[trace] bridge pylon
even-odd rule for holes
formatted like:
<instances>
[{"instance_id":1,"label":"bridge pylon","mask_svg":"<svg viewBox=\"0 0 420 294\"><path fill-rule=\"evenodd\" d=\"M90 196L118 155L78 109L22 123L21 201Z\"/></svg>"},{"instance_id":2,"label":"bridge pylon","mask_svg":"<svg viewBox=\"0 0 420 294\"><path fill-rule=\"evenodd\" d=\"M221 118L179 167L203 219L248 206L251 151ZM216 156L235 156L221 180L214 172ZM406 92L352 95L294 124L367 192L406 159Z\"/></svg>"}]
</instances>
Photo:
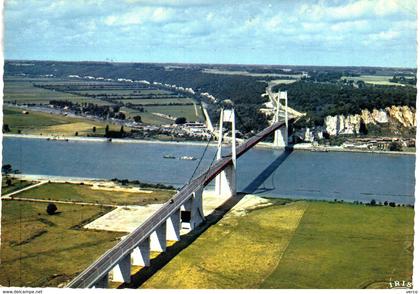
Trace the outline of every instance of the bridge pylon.
<instances>
[{"instance_id":1,"label":"bridge pylon","mask_svg":"<svg viewBox=\"0 0 420 294\"><path fill-rule=\"evenodd\" d=\"M276 123L279 121L280 110L281 100L285 100L285 107L284 105L285 110L284 112L285 126L275 131L274 136L274 141L273 143L274 147L283 148L285 148L288 144L288 104L287 91L280 91L276 96L276 110L273 122Z\"/></svg>"},{"instance_id":2,"label":"bridge pylon","mask_svg":"<svg viewBox=\"0 0 420 294\"><path fill-rule=\"evenodd\" d=\"M232 163L227 166L220 174L216 176L215 181L215 189L216 195L222 196L226 196L230 197L236 195L236 139L235 116L235 112L233 107L229 109L222 108L220 116L219 131L217 158L218 160L222 158L223 127L223 123L227 122L231 122L231 131L232 135L231 139L232 159Z\"/></svg>"}]
</instances>

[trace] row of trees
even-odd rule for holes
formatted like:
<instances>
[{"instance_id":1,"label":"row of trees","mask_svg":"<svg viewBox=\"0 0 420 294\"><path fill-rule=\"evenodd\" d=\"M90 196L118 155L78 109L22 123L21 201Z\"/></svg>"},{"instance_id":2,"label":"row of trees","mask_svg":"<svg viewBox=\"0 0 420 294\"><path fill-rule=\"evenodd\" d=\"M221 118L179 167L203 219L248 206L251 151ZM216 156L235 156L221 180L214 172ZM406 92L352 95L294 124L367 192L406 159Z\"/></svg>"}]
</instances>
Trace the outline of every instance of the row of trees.
<instances>
[{"instance_id":1,"label":"row of trees","mask_svg":"<svg viewBox=\"0 0 420 294\"><path fill-rule=\"evenodd\" d=\"M401 84L414 85L416 85L417 81L417 78L415 76L408 78L407 78L404 76L397 76L395 75L388 81Z\"/></svg>"},{"instance_id":2,"label":"row of trees","mask_svg":"<svg viewBox=\"0 0 420 294\"><path fill-rule=\"evenodd\" d=\"M74 103L70 101L66 100L52 100L48 102L55 107L62 109L66 108L72 111L76 114L80 114L91 115L101 118L114 118L122 120L126 119L126 115L122 112L120 112L120 106L118 105L109 106L105 105L99 105L91 103Z\"/></svg>"}]
</instances>

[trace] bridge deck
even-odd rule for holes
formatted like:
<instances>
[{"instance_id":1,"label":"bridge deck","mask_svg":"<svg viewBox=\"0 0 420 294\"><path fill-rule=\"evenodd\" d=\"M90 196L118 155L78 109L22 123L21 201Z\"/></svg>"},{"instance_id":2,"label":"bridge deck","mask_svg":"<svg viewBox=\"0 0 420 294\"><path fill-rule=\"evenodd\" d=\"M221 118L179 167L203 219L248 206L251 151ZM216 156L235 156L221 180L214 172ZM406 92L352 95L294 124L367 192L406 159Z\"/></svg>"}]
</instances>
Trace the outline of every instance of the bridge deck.
<instances>
[{"instance_id":1,"label":"bridge deck","mask_svg":"<svg viewBox=\"0 0 420 294\"><path fill-rule=\"evenodd\" d=\"M174 202L168 201L142 224L133 231L128 236L102 255L102 256L87 268L68 284L67 287L74 288L85 288L92 287L99 279L105 275L125 256L131 253L136 246L145 240L154 231L187 200L191 197L192 193L198 190L201 186L205 186L232 162L231 153L229 155L218 160L206 171L185 186L170 199ZM237 157L239 157L270 134L284 125L284 122L278 122L265 129L248 140L237 148Z\"/></svg>"}]
</instances>

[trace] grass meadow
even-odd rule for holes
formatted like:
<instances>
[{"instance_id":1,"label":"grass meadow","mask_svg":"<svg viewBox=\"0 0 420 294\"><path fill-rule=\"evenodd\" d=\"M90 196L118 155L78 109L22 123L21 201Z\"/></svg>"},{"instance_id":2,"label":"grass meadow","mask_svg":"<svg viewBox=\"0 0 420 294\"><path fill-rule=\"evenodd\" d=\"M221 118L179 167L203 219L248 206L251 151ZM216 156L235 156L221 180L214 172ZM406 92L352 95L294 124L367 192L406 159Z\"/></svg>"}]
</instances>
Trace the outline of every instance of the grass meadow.
<instances>
[{"instance_id":1,"label":"grass meadow","mask_svg":"<svg viewBox=\"0 0 420 294\"><path fill-rule=\"evenodd\" d=\"M414 212L412 208L400 207L366 206L353 204L299 201L284 205L274 199L272 206L249 211L245 216L226 215L223 219L203 233L197 240L172 259L169 263L143 284L141 288L387 288L389 280L400 280L411 281L413 254L413 222Z\"/></svg>"},{"instance_id":2,"label":"grass meadow","mask_svg":"<svg viewBox=\"0 0 420 294\"><path fill-rule=\"evenodd\" d=\"M89 103L87 102L103 105L108 103L104 101L87 97L84 97L67 93L56 91L35 87L33 85L34 82L39 82L36 80L32 81L27 79L5 79L4 84L4 102L12 102L16 101L17 104L25 104L30 103L39 104L43 104L48 105L50 100L68 100L73 102L84 103ZM45 82L50 81L47 79L41 81Z\"/></svg>"},{"instance_id":3,"label":"grass meadow","mask_svg":"<svg viewBox=\"0 0 420 294\"><path fill-rule=\"evenodd\" d=\"M172 120L152 113L159 113L175 117L185 117L190 121L203 121L204 119L199 105L195 106L190 104L195 102L192 98L180 97L175 93L167 90L157 89L135 89L120 87L117 88L101 89L94 88L85 90L73 91L79 95L35 87L35 83L54 85L54 84L61 85L75 82L63 79L49 78L41 78L33 79L18 77L9 77L5 79L4 98L5 102L21 104L25 104L29 103L36 104L48 105L50 100L67 100L77 103L91 103L99 105L111 105L112 101L88 97L85 95L98 95L102 94L113 95L118 95L122 98L115 100L119 102L145 105L145 112L141 112L135 109L124 107L120 108L130 118L140 115L144 124L159 125L174 123ZM38 113L31 111L29 115L23 116L20 110L15 108L7 107L4 112L5 118L5 123L9 124L12 133L17 133L19 129L23 134L40 134L54 136L73 136L77 131L79 136L96 136L104 134L105 124L82 119L70 118L54 114ZM94 125L98 133L94 134L91 131ZM167 105L171 103L185 104L187 105ZM163 104L158 106L151 106L148 104ZM103 84L107 87L107 82Z\"/></svg>"},{"instance_id":4,"label":"grass meadow","mask_svg":"<svg viewBox=\"0 0 420 294\"><path fill-rule=\"evenodd\" d=\"M147 112L154 113L160 113L168 115L170 115L173 117L184 117L189 121L202 121L203 119L202 113L199 105L196 105L197 111L197 113L196 113L194 105L171 105L167 106L146 106L144 107Z\"/></svg>"},{"instance_id":5,"label":"grass meadow","mask_svg":"<svg viewBox=\"0 0 420 294\"><path fill-rule=\"evenodd\" d=\"M148 98L140 99L135 98L131 99L121 99L117 101L125 103L130 103L136 105L140 105L159 104L168 104L172 103L183 104L190 104L194 102L192 99L188 98Z\"/></svg>"},{"instance_id":6,"label":"grass meadow","mask_svg":"<svg viewBox=\"0 0 420 294\"><path fill-rule=\"evenodd\" d=\"M129 192L98 190L92 189L92 185L85 185L65 183L48 183L20 193L17 196L21 198L29 198L53 200L72 201L78 201L82 202L119 205L143 205L155 203L162 203L168 200L175 192L171 190L147 189L144 190L152 191L152 193Z\"/></svg>"},{"instance_id":7,"label":"grass meadow","mask_svg":"<svg viewBox=\"0 0 420 294\"><path fill-rule=\"evenodd\" d=\"M370 84L379 85L398 86L405 86L402 84L391 82L388 80L392 79L392 76L388 76L370 75L362 75L358 77L344 76L340 79L343 79L352 80L356 82L360 80L366 83Z\"/></svg>"},{"instance_id":8,"label":"grass meadow","mask_svg":"<svg viewBox=\"0 0 420 294\"><path fill-rule=\"evenodd\" d=\"M158 125L171 124L175 122L173 120L162 117L155 115L151 112L145 111L147 112L141 112L138 110L130 108L125 107L121 107L121 111L125 112L128 117L133 117L138 115L141 116L142 120L143 123L153 125Z\"/></svg>"},{"instance_id":9,"label":"grass meadow","mask_svg":"<svg viewBox=\"0 0 420 294\"><path fill-rule=\"evenodd\" d=\"M79 136L104 136L105 132L106 123L81 118L77 118L54 114L29 110L29 114L24 114L21 109L10 107L5 107L3 112L4 116L4 124L8 124L10 129L10 133L14 134L19 133L26 134L52 136L74 136L77 131ZM119 130L120 126L110 124L110 130ZM96 127L96 131L93 133L93 127Z\"/></svg>"},{"instance_id":10,"label":"grass meadow","mask_svg":"<svg viewBox=\"0 0 420 294\"><path fill-rule=\"evenodd\" d=\"M57 204L59 213L50 216L46 212L47 203L40 203L20 201L3 201L2 206L1 246L0 285L5 286L15 286L48 287L57 286L64 282L67 282L94 261L104 252L116 244L123 234L111 232L86 230L80 229L81 225L100 216L111 209L101 207L61 204Z\"/></svg>"}]
</instances>

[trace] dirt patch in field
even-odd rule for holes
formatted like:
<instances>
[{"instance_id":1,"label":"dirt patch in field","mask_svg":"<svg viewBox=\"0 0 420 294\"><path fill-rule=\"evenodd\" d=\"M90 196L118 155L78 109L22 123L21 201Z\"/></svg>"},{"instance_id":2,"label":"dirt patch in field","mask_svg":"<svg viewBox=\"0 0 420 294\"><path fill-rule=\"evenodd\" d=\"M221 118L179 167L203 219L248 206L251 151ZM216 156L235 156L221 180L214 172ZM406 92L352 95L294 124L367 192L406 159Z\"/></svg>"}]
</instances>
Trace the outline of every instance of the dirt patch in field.
<instances>
[{"instance_id":1,"label":"dirt patch in field","mask_svg":"<svg viewBox=\"0 0 420 294\"><path fill-rule=\"evenodd\" d=\"M95 184L90 188L94 190L110 191L119 192L135 193L139 193L150 194L154 192L150 190L143 190L139 188L135 187L128 187L128 188L116 186L116 185L109 186L105 186L97 184Z\"/></svg>"},{"instance_id":2,"label":"dirt patch in field","mask_svg":"<svg viewBox=\"0 0 420 294\"><path fill-rule=\"evenodd\" d=\"M272 203L268 199L249 194L250 195L246 195L233 207L231 211L234 216L242 216L246 215L249 210L257 208L260 208L272 205Z\"/></svg>"},{"instance_id":3,"label":"dirt patch in field","mask_svg":"<svg viewBox=\"0 0 420 294\"><path fill-rule=\"evenodd\" d=\"M131 232L141 224L164 204L149 204L151 205L139 206L128 206L120 207L112 211L84 226L84 228L89 229L122 232ZM269 205L270 202L266 199L251 195L246 195L231 211L236 215L242 215L246 214L247 210L253 208L264 205ZM208 216L229 199L229 197L224 197L217 195L212 191L205 191L203 194L203 211L205 216Z\"/></svg>"},{"instance_id":4,"label":"dirt patch in field","mask_svg":"<svg viewBox=\"0 0 420 294\"><path fill-rule=\"evenodd\" d=\"M135 229L141 224L149 217L158 209L164 204L151 204L144 206L129 206L119 207L103 216L84 226L85 229L102 230L120 232L131 232Z\"/></svg>"}]
</instances>

